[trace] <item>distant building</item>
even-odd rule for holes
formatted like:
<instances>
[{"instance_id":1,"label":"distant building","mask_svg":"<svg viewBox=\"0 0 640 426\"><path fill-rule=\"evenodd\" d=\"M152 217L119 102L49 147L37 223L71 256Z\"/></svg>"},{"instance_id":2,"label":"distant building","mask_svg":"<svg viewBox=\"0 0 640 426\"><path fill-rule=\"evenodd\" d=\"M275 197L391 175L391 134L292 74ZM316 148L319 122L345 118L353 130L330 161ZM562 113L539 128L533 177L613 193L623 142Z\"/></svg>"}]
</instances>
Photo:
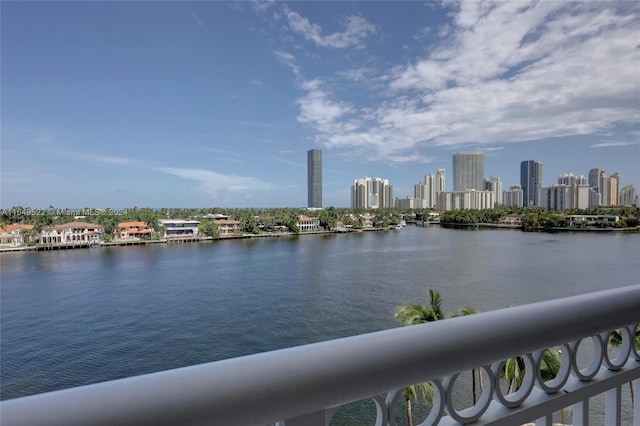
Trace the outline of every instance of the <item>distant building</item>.
<instances>
[{"instance_id":1,"label":"distant building","mask_svg":"<svg viewBox=\"0 0 640 426\"><path fill-rule=\"evenodd\" d=\"M70 244L81 243L95 244L100 242L104 237L105 230L103 225L83 222L70 222L65 224L50 226L41 228L39 240L40 244Z\"/></svg>"},{"instance_id":2,"label":"distant building","mask_svg":"<svg viewBox=\"0 0 640 426\"><path fill-rule=\"evenodd\" d=\"M464 191L472 189L479 191L483 191L484 167L484 152L462 152L453 154L453 187L454 191Z\"/></svg>"},{"instance_id":3,"label":"distant building","mask_svg":"<svg viewBox=\"0 0 640 426\"><path fill-rule=\"evenodd\" d=\"M215 220L218 225L219 235L222 236L234 235L241 234L244 230L242 222L236 220L224 219Z\"/></svg>"},{"instance_id":4,"label":"distant building","mask_svg":"<svg viewBox=\"0 0 640 426\"><path fill-rule=\"evenodd\" d=\"M558 176L558 184L571 185L586 185L587 181L585 177L581 175L582 176L577 176L571 173L563 173Z\"/></svg>"},{"instance_id":5,"label":"distant building","mask_svg":"<svg viewBox=\"0 0 640 426\"><path fill-rule=\"evenodd\" d=\"M307 152L308 156L308 200L307 207L314 208L322 208L322 151L318 149L312 149Z\"/></svg>"},{"instance_id":6,"label":"distant building","mask_svg":"<svg viewBox=\"0 0 640 426\"><path fill-rule=\"evenodd\" d=\"M496 205L503 204L502 193L502 184L501 180L497 177L489 177L483 180L483 189L486 191L492 191L494 194L494 207Z\"/></svg>"},{"instance_id":7,"label":"distant building","mask_svg":"<svg viewBox=\"0 0 640 426\"><path fill-rule=\"evenodd\" d=\"M438 169L437 174L429 174L425 175L424 182L414 185L414 199L423 201L415 201L415 204L420 206L414 208L435 208L437 193L445 191L445 169Z\"/></svg>"},{"instance_id":8,"label":"distant building","mask_svg":"<svg viewBox=\"0 0 640 426\"><path fill-rule=\"evenodd\" d=\"M364 178L355 179L354 183L351 189L351 207L354 208L359 207L366 208L370 207L371 180L371 178L366 177Z\"/></svg>"},{"instance_id":9,"label":"distant building","mask_svg":"<svg viewBox=\"0 0 640 426\"><path fill-rule=\"evenodd\" d=\"M511 185L507 191L503 191L503 204L508 207L523 207L523 191L521 185Z\"/></svg>"},{"instance_id":10,"label":"distant building","mask_svg":"<svg viewBox=\"0 0 640 426\"><path fill-rule=\"evenodd\" d=\"M617 172L613 174L608 178L608 205L615 206L619 205L619 200L620 176Z\"/></svg>"},{"instance_id":11,"label":"distant building","mask_svg":"<svg viewBox=\"0 0 640 426\"><path fill-rule=\"evenodd\" d=\"M154 233L154 229L146 223L141 221L135 222L122 222L118 223L117 228L114 232L114 239L130 239L151 238Z\"/></svg>"},{"instance_id":12,"label":"distant building","mask_svg":"<svg viewBox=\"0 0 640 426\"><path fill-rule=\"evenodd\" d=\"M23 231L33 230L35 226L28 224L12 224L10 225L6 225L0 226L0 245L14 247L22 245L28 242L25 238Z\"/></svg>"},{"instance_id":13,"label":"distant building","mask_svg":"<svg viewBox=\"0 0 640 426\"><path fill-rule=\"evenodd\" d=\"M199 231L198 226L200 222L195 220L173 219L162 219L158 221L164 229L164 238L170 239L171 238L194 237L199 235Z\"/></svg>"},{"instance_id":14,"label":"distant building","mask_svg":"<svg viewBox=\"0 0 640 426\"><path fill-rule=\"evenodd\" d=\"M598 195L597 205L595 201L590 205L611 206L615 206L621 204L620 195L620 177L619 173L615 173L608 177L606 175L606 171L596 168L592 168L589 172L588 184Z\"/></svg>"},{"instance_id":15,"label":"distant building","mask_svg":"<svg viewBox=\"0 0 640 426\"><path fill-rule=\"evenodd\" d=\"M318 218L314 217L310 217L303 215L299 215L297 225L301 233L302 232L319 231L320 229L320 222Z\"/></svg>"},{"instance_id":16,"label":"distant building","mask_svg":"<svg viewBox=\"0 0 640 426\"><path fill-rule=\"evenodd\" d=\"M625 206L629 206L636 205L637 207L637 202L635 186L632 184L627 185L620 190L620 205Z\"/></svg>"},{"instance_id":17,"label":"distant building","mask_svg":"<svg viewBox=\"0 0 640 426\"><path fill-rule=\"evenodd\" d=\"M565 184L556 184L541 189L540 206L551 210L562 211L569 209L585 209L589 207L590 200L592 199L592 189L586 184L575 184L571 185Z\"/></svg>"},{"instance_id":18,"label":"distant building","mask_svg":"<svg viewBox=\"0 0 640 426\"><path fill-rule=\"evenodd\" d=\"M436 208L442 211L462 209L469 209L480 210L493 208L495 203L494 198L494 193L491 191L477 191L472 189L465 191L439 192L437 198L437 203Z\"/></svg>"},{"instance_id":19,"label":"distant building","mask_svg":"<svg viewBox=\"0 0 640 426\"><path fill-rule=\"evenodd\" d=\"M534 160L521 161L520 184L523 191L523 207L534 206L539 206L542 186L542 172L543 170L542 163Z\"/></svg>"},{"instance_id":20,"label":"distant building","mask_svg":"<svg viewBox=\"0 0 640 426\"><path fill-rule=\"evenodd\" d=\"M401 209L405 210L410 209L420 209L427 208L426 204L426 200L420 198L416 198L408 196L404 199L396 198L394 204L396 209Z\"/></svg>"},{"instance_id":21,"label":"distant building","mask_svg":"<svg viewBox=\"0 0 640 426\"><path fill-rule=\"evenodd\" d=\"M500 218L498 223L501 225L505 225L509 226L520 227L522 226L522 216L518 214L510 214Z\"/></svg>"},{"instance_id":22,"label":"distant building","mask_svg":"<svg viewBox=\"0 0 640 426\"><path fill-rule=\"evenodd\" d=\"M351 208L394 208L393 187L387 179L363 177L355 180L351 190Z\"/></svg>"}]
</instances>

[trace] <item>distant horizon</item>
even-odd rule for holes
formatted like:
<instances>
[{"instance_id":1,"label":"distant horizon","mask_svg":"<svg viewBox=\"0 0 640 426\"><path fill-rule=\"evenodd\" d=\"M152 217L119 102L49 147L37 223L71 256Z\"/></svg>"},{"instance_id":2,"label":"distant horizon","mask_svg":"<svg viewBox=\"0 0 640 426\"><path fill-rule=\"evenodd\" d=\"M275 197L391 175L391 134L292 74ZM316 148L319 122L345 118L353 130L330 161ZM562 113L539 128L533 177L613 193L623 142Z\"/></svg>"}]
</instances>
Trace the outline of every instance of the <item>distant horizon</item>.
<instances>
[{"instance_id":1,"label":"distant horizon","mask_svg":"<svg viewBox=\"0 0 640 426\"><path fill-rule=\"evenodd\" d=\"M520 161L533 160L543 163L543 186L550 186L563 172L586 176L593 167L621 175L620 188L630 184L640 187L640 105L638 79L637 29L640 24L640 6L635 2L390 2L284 2L267 0L235 2L3 2L0 18L2 42L2 92L0 206L99 205L204 205L275 208L307 204L307 150L320 149L323 154L323 206L349 207L352 181L365 176L388 179L398 199L413 195L413 186L438 169L446 169L446 190L453 190L452 155L457 152L485 151L485 177L500 177L504 189L519 183Z\"/></svg>"}]
</instances>

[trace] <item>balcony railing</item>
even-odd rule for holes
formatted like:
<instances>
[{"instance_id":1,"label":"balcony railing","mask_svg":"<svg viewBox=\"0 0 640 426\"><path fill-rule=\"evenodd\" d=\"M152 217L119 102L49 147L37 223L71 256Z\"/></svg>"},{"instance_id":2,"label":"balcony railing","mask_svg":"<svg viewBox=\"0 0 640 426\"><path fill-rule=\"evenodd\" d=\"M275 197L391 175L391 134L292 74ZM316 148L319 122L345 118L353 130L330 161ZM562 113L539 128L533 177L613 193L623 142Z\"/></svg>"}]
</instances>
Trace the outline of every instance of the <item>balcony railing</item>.
<instances>
[{"instance_id":1,"label":"balcony railing","mask_svg":"<svg viewBox=\"0 0 640 426\"><path fill-rule=\"evenodd\" d=\"M0 419L3 426L40 424L55 425L264 425L328 425L337 407L362 399L373 399L377 410L376 425L396 425L394 413L405 386L429 380L435 390L433 407L424 425L466 424L517 425L534 421L538 425L551 425L553 412L572 405L574 425L588 425L590 397L604 393L606 425L621 424L621 388L632 381L635 396L632 411L633 425L640 425L640 355L634 341L640 321L640 285L627 287L505 309L421 325L400 328L107 382L4 401L0 405ZM453 388L459 372L480 368L487 378L478 402L472 407L458 411L452 399ZM523 355L526 373L520 390L506 395L500 380L502 361ZM563 364L554 380L544 382L540 375L541 354L545 349L560 346ZM577 355L580 342L585 339L593 342L589 363L582 367ZM608 343L611 330L620 330L622 343L614 357Z\"/></svg>"}]
</instances>

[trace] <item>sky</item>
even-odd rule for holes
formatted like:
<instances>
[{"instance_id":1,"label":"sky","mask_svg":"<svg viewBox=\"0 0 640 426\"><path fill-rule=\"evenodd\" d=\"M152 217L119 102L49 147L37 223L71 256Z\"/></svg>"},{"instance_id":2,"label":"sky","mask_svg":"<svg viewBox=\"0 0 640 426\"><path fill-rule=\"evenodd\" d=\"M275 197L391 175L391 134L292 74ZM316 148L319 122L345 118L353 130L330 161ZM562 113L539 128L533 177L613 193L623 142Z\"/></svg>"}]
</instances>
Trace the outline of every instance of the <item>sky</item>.
<instances>
[{"instance_id":1,"label":"sky","mask_svg":"<svg viewBox=\"0 0 640 426\"><path fill-rule=\"evenodd\" d=\"M323 206L350 207L350 189L355 179L367 176L389 179L396 197L412 196L414 185L444 167L448 190L452 190L452 155L457 152L485 151L485 176L499 176L505 189L519 182L520 161L533 159L543 163L543 186L554 184L561 172L587 176L591 167L621 174L621 186L632 184L640 191L640 2L511 1L507 2L328 1L66 2L1 2L1 86L0 205L39 208L206 207L305 207L307 202L307 150L323 150Z\"/></svg>"}]
</instances>

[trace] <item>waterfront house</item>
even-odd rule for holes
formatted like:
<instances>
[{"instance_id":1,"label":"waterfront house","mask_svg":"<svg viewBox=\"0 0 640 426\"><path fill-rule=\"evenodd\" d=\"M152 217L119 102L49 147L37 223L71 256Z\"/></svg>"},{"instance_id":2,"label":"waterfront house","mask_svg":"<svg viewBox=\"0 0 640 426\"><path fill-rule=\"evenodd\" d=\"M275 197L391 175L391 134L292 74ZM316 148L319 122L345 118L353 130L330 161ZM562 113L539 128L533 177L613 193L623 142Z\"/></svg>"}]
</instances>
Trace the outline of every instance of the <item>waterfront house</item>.
<instances>
[{"instance_id":1,"label":"waterfront house","mask_svg":"<svg viewBox=\"0 0 640 426\"><path fill-rule=\"evenodd\" d=\"M522 215L516 214L509 214L505 216L504 216L499 219L499 224L502 225L506 225L516 227L521 227L522 225Z\"/></svg>"},{"instance_id":2,"label":"waterfront house","mask_svg":"<svg viewBox=\"0 0 640 426\"><path fill-rule=\"evenodd\" d=\"M134 222L119 222L117 228L114 232L114 239L148 239L152 237L154 233L154 229L146 223L141 221Z\"/></svg>"},{"instance_id":3,"label":"waterfront house","mask_svg":"<svg viewBox=\"0 0 640 426\"><path fill-rule=\"evenodd\" d=\"M25 224L12 224L10 225L6 225L0 226L0 246L16 247L24 244L28 242L23 234L23 231L35 229L33 225Z\"/></svg>"},{"instance_id":4,"label":"waterfront house","mask_svg":"<svg viewBox=\"0 0 640 426\"><path fill-rule=\"evenodd\" d=\"M94 244L99 243L103 240L105 231L103 225L83 222L69 222L69 223L45 227L42 227L40 231L40 244Z\"/></svg>"},{"instance_id":5,"label":"waterfront house","mask_svg":"<svg viewBox=\"0 0 640 426\"><path fill-rule=\"evenodd\" d=\"M614 226L616 222L620 220L619 216L609 215L566 215L565 220L569 226L584 227L599 227Z\"/></svg>"},{"instance_id":6,"label":"waterfront house","mask_svg":"<svg viewBox=\"0 0 640 426\"><path fill-rule=\"evenodd\" d=\"M195 220L175 219L160 219L160 224L164 229L164 233L163 237L167 239L177 238L194 237L199 236L199 231L198 226L200 222Z\"/></svg>"},{"instance_id":7,"label":"waterfront house","mask_svg":"<svg viewBox=\"0 0 640 426\"><path fill-rule=\"evenodd\" d=\"M320 222L318 218L305 216L306 215L299 215L297 225L301 232L318 231L320 230Z\"/></svg>"},{"instance_id":8,"label":"waterfront house","mask_svg":"<svg viewBox=\"0 0 640 426\"><path fill-rule=\"evenodd\" d=\"M244 229L240 221L227 219L223 219L221 220L217 220L218 228L221 236L227 236L231 235L242 234Z\"/></svg>"}]
</instances>

